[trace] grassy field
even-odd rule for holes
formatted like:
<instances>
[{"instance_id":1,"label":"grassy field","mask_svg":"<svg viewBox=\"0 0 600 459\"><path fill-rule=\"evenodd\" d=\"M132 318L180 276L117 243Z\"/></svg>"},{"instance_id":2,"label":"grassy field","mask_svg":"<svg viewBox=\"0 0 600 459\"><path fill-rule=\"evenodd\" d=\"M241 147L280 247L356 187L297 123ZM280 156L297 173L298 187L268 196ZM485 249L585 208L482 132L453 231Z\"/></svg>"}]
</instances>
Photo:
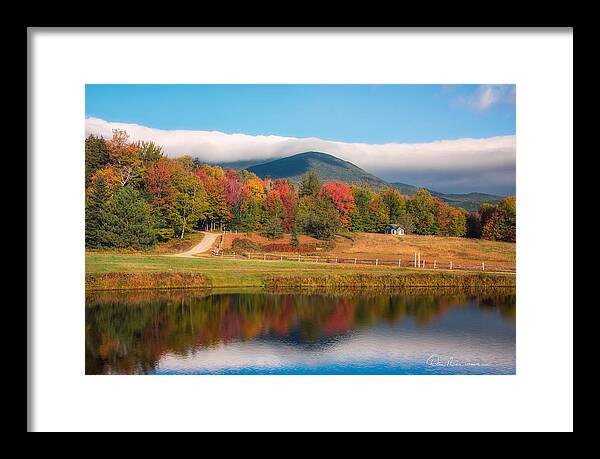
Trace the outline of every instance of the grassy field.
<instances>
[{"instance_id":1,"label":"grassy field","mask_svg":"<svg viewBox=\"0 0 600 459\"><path fill-rule=\"evenodd\" d=\"M516 268L516 244L513 243L464 238L414 235L396 236L383 234L365 233L349 233L348 237L338 236L335 240L335 247L331 250L321 252L322 256L346 258L373 259L400 259L409 263L413 261L415 252L421 252L421 258L431 263L435 260L441 263L447 263L451 261L457 265L478 265L482 262L500 268ZM250 239L261 244L276 243L289 243L290 239L289 235L285 235L281 238L273 241L255 234L248 235L242 234L226 234L224 248L231 247L231 241L237 237ZM300 243L311 243L319 241L302 235Z\"/></svg>"},{"instance_id":2,"label":"grassy field","mask_svg":"<svg viewBox=\"0 0 600 459\"><path fill-rule=\"evenodd\" d=\"M421 252L421 258L430 261L447 262L451 260L456 263L473 264L484 262L498 266L515 267L516 259L516 243L491 241L487 240L449 237L410 235L398 236L381 234L359 233L354 240L338 237L336 241L336 248L329 252L335 256L343 257L374 258L399 258L409 261L413 261L415 252Z\"/></svg>"},{"instance_id":3,"label":"grassy field","mask_svg":"<svg viewBox=\"0 0 600 459\"><path fill-rule=\"evenodd\" d=\"M266 261L236 260L205 257L187 258L177 258L145 253L129 253L87 252L86 257L86 286L92 286L95 275L105 273L183 273L202 274L211 287L249 287L318 286L350 285L397 286L457 286L498 285L515 286L515 276L511 274L475 273L441 270L434 271L403 268L322 264L302 263L291 261Z\"/></svg>"}]
</instances>

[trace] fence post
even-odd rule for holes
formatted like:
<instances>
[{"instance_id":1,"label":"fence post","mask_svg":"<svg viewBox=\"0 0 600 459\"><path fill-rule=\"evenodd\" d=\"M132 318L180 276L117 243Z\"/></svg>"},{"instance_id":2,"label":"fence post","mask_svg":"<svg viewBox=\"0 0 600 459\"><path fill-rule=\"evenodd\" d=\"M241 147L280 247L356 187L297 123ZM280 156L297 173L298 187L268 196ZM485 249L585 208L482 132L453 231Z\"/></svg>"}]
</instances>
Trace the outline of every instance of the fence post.
<instances>
[{"instance_id":1,"label":"fence post","mask_svg":"<svg viewBox=\"0 0 600 459\"><path fill-rule=\"evenodd\" d=\"M420 254L421 255L419 251L418 254L418 264L420 269L422 267L421 262L421 258Z\"/></svg>"},{"instance_id":2,"label":"fence post","mask_svg":"<svg viewBox=\"0 0 600 459\"><path fill-rule=\"evenodd\" d=\"M417 254L415 251L414 256L414 268L418 267L417 266Z\"/></svg>"},{"instance_id":3,"label":"fence post","mask_svg":"<svg viewBox=\"0 0 600 459\"><path fill-rule=\"evenodd\" d=\"M263 256L263 260L266 260L266 253L264 253Z\"/></svg>"},{"instance_id":4,"label":"fence post","mask_svg":"<svg viewBox=\"0 0 600 459\"><path fill-rule=\"evenodd\" d=\"M451 259L450 264L450 270L454 269L453 268L453 263Z\"/></svg>"},{"instance_id":5,"label":"fence post","mask_svg":"<svg viewBox=\"0 0 600 459\"><path fill-rule=\"evenodd\" d=\"M280 256L280 261L283 261L283 255Z\"/></svg>"},{"instance_id":6,"label":"fence post","mask_svg":"<svg viewBox=\"0 0 600 459\"><path fill-rule=\"evenodd\" d=\"M357 262L357 258L354 259L354 263L356 266Z\"/></svg>"},{"instance_id":7,"label":"fence post","mask_svg":"<svg viewBox=\"0 0 600 459\"><path fill-rule=\"evenodd\" d=\"M298 258L299 263L300 261L301 255L299 253Z\"/></svg>"},{"instance_id":8,"label":"fence post","mask_svg":"<svg viewBox=\"0 0 600 459\"><path fill-rule=\"evenodd\" d=\"M401 260L399 259L398 263L398 267L402 266L401 265Z\"/></svg>"},{"instance_id":9,"label":"fence post","mask_svg":"<svg viewBox=\"0 0 600 459\"><path fill-rule=\"evenodd\" d=\"M425 259L423 259L422 264L422 268L425 269Z\"/></svg>"},{"instance_id":10,"label":"fence post","mask_svg":"<svg viewBox=\"0 0 600 459\"><path fill-rule=\"evenodd\" d=\"M337 256L335 259L335 263L338 263L338 259Z\"/></svg>"},{"instance_id":11,"label":"fence post","mask_svg":"<svg viewBox=\"0 0 600 459\"><path fill-rule=\"evenodd\" d=\"M378 259L376 259L375 265L378 266Z\"/></svg>"},{"instance_id":12,"label":"fence post","mask_svg":"<svg viewBox=\"0 0 600 459\"><path fill-rule=\"evenodd\" d=\"M436 265L437 261L435 260L434 259L434 264L433 268L436 269Z\"/></svg>"},{"instance_id":13,"label":"fence post","mask_svg":"<svg viewBox=\"0 0 600 459\"><path fill-rule=\"evenodd\" d=\"M482 270L485 271L485 264L486 263L482 262Z\"/></svg>"}]
</instances>

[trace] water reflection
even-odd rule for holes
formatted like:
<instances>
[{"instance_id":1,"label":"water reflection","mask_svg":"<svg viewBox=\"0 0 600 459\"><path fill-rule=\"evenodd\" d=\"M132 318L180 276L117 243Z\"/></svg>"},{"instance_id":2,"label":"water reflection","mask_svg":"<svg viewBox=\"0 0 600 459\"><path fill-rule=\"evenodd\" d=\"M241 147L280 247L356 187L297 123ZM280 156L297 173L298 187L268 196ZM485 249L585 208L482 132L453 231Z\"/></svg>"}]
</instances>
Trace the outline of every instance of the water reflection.
<instances>
[{"instance_id":1,"label":"water reflection","mask_svg":"<svg viewBox=\"0 0 600 459\"><path fill-rule=\"evenodd\" d=\"M106 292L89 293L86 297L86 374L195 374L218 373L329 374L515 374L515 293L500 292L487 295L454 294L436 295L426 292L379 293L357 292L341 294L291 293L217 293L186 291L140 291L124 293Z\"/></svg>"}]
</instances>

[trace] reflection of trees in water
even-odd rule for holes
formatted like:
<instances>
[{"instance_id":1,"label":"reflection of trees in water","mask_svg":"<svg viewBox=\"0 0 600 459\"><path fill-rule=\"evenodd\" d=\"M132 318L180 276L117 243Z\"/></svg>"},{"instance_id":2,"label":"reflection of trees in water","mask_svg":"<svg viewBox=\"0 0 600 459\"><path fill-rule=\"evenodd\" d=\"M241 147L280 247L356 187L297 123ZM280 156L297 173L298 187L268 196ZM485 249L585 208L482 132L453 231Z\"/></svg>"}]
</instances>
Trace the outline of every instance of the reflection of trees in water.
<instances>
[{"instance_id":1,"label":"reflection of trees in water","mask_svg":"<svg viewBox=\"0 0 600 459\"><path fill-rule=\"evenodd\" d=\"M516 295L514 294L502 295L494 295L480 296L478 303L481 310L498 311L502 317L508 320L516 321Z\"/></svg>"},{"instance_id":2,"label":"reflection of trees in water","mask_svg":"<svg viewBox=\"0 0 600 459\"><path fill-rule=\"evenodd\" d=\"M345 334L352 330L370 327L380 322L392 324L411 318L418 326L424 326L441 317L451 308L462 307L475 299L483 310L499 310L503 318L515 320L515 298L513 294L505 295L498 294L474 297L466 294L447 296L436 296L423 292L419 295L356 292L352 294L322 295L299 293L276 294L262 293L247 294L241 293L208 295L204 292L177 291L167 292L106 292L86 296L86 374L112 373L147 373L152 371L160 357L167 352L182 355L199 348L205 348L228 342L251 340L262 337L285 339L293 334L308 344L322 338Z\"/></svg>"}]
</instances>

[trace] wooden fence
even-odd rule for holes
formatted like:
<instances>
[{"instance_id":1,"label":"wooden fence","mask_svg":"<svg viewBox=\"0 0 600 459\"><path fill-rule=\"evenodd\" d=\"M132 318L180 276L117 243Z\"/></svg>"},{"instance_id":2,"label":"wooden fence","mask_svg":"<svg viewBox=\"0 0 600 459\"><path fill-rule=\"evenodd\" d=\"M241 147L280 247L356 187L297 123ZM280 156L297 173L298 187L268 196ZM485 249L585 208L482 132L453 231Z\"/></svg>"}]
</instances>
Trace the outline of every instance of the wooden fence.
<instances>
[{"instance_id":1,"label":"wooden fence","mask_svg":"<svg viewBox=\"0 0 600 459\"><path fill-rule=\"evenodd\" d=\"M477 263L473 262L462 262L458 263L451 261L439 261L435 259L427 259L419 253L415 253L414 259L378 259L350 258L302 255L278 255L267 253L238 253L224 254L222 250L212 250L213 256L231 259L245 259L267 261L294 261L303 263L346 264L361 266L367 265L372 266L386 266L402 268L427 269L438 269L500 272L515 273L516 269L513 267L499 266L482 261Z\"/></svg>"}]
</instances>

